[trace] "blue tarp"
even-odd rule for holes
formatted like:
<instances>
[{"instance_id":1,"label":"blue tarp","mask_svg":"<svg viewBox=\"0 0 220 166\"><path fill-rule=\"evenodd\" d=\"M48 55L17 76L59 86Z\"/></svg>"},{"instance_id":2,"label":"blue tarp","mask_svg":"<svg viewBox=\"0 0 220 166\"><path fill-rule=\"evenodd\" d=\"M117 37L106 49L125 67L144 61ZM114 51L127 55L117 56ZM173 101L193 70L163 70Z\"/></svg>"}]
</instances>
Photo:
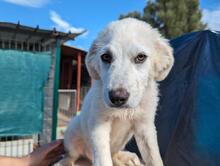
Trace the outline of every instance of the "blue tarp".
<instances>
[{"instance_id":1,"label":"blue tarp","mask_svg":"<svg viewBox=\"0 0 220 166\"><path fill-rule=\"evenodd\" d=\"M160 103L158 109L158 114L156 118L156 124L158 132L158 139L161 153L165 166L220 166L220 33L207 30L187 34L172 40L171 43L174 49L175 62L174 66L169 75L160 85ZM134 151L138 151L134 143L127 147Z\"/></svg>"},{"instance_id":2,"label":"blue tarp","mask_svg":"<svg viewBox=\"0 0 220 166\"><path fill-rule=\"evenodd\" d=\"M48 75L51 62L51 55L48 53L35 53L18 51L6 50L0 50L0 136L7 136L18 135L16 136L35 134L33 133L38 133L42 130L43 118L43 106L44 92L43 94L44 87L48 78Z\"/></svg>"}]
</instances>

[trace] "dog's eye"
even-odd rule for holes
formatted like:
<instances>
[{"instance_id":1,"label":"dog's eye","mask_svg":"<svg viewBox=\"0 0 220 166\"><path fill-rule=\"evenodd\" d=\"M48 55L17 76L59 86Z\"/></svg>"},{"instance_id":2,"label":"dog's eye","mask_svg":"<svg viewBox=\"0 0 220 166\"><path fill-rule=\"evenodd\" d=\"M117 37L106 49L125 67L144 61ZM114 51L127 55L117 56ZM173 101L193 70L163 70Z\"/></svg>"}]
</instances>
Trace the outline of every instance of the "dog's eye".
<instances>
[{"instance_id":1,"label":"dog's eye","mask_svg":"<svg viewBox=\"0 0 220 166\"><path fill-rule=\"evenodd\" d=\"M107 63L111 63L112 61L112 56L110 54L104 53L106 54L101 55L101 58L103 62Z\"/></svg>"},{"instance_id":2,"label":"dog's eye","mask_svg":"<svg viewBox=\"0 0 220 166\"><path fill-rule=\"evenodd\" d=\"M135 57L134 61L136 64L143 63L147 58L147 56L145 54L141 53L139 54Z\"/></svg>"}]
</instances>

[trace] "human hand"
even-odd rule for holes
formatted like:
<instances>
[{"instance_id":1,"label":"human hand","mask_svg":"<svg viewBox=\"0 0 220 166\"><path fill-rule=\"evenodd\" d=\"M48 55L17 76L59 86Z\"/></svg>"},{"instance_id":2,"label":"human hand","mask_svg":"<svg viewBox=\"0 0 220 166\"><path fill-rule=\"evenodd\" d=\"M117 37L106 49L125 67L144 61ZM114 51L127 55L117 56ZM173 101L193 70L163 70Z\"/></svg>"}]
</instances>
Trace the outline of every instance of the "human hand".
<instances>
[{"instance_id":1,"label":"human hand","mask_svg":"<svg viewBox=\"0 0 220 166\"><path fill-rule=\"evenodd\" d=\"M62 155L65 153L63 144L63 140L57 140L45 145L42 145L44 146L38 148L31 153L31 154L26 157L26 160L28 164L28 166L47 166L51 165L55 163L61 159L62 159Z\"/></svg>"}]
</instances>

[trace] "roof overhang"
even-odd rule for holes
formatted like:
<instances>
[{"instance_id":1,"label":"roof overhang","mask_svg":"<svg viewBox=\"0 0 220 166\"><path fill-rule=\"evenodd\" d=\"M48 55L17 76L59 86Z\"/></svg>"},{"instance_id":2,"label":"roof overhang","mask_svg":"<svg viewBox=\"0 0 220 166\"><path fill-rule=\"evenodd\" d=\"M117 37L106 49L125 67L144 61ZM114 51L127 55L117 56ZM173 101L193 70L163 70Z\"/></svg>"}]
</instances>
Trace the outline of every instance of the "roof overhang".
<instances>
[{"instance_id":1,"label":"roof overhang","mask_svg":"<svg viewBox=\"0 0 220 166\"><path fill-rule=\"evenodd\" d=\"M19 21L17 24L5 22L0 22L0 39L3 40L7 40L22 41L26 42L43 43L47 44L57 40L58 39L63 43L69 40L73 40L78 36L85 32L86 31L84 31L80 33L70 33L72 32L66 33L58 31L54 28L53 30L40 29L39 26L36 26L35 28L27 26L21 25L20 25Z\"/></svg>"},{"instance_id":2,"label":"roof overhang","mask_svg":"<svg viewBox=\"0 0 220 166\"><path fill-rule=\"evenodd\" d=\"M74 59L78 59L77 58L78 55L82 57L82 59L85 59L85 57L87 53L88 52L82 49L71 46L66 45L62 45L61 48L61 55L62 57L66 57Z\"/></svg>"}]
</instances>

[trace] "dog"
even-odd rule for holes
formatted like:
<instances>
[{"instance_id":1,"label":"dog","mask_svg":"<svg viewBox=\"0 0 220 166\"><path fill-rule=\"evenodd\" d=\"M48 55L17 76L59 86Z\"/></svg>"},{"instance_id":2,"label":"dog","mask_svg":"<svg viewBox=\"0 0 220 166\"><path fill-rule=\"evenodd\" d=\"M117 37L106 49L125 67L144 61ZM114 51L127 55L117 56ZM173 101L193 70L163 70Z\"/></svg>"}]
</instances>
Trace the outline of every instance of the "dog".
<instances>
[{"instance_id":1,"label":"dog","mask_svg":"<svg viewBox=\"0 0 220 166\"><path fill-rule=\"evenodd\" d=\"M164 80L170 71L174 63L173 52L167 40L162 37L158 31L145 22L132 18L127 18L112 22L102 31L98 35L92 44L86 57L86 65L89 73L92 79L92 84L90 89L84 100L80 115L73 118L70 122L64 136L64 144L68 154L69 160L73 165L78 158L82 156L91 160L93 166L109 166L116 165L118 159L122 164L139 165L139 161L136 161L136 157L131 153L122 151L128 141L134 136L141 154L143 161L146 166L164 166L159 151L156 129L154 123L158 102L158 81Z\"/></svg>"}]
</instances>

